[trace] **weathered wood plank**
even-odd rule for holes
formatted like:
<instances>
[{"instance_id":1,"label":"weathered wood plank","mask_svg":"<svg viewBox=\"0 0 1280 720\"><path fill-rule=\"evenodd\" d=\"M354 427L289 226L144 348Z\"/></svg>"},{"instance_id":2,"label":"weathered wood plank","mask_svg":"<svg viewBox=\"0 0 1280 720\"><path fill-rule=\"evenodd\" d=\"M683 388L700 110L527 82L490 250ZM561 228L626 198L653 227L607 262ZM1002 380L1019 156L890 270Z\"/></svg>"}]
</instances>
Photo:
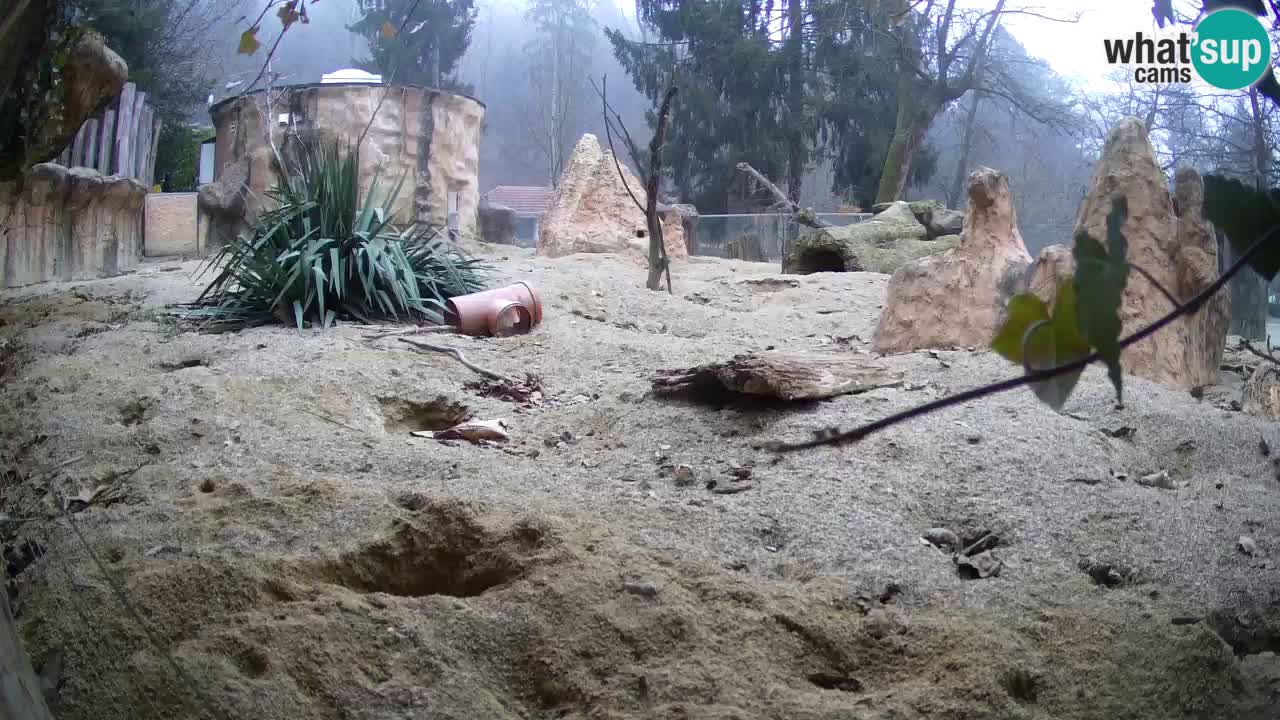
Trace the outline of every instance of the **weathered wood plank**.
<instances>
[{"instance_id":1,"label":"weathered wood plank","mask_svg":"<svg viewBox=\"0 0 1280 720\"><path fill-rule=\"evenodd\" d=\"M130 130L130 152L129 177L138 178L137 164L142 148L139 132L145 103L146 93L142 91L136 91L134 97L134 104Z\"/></svg>"},{"instance_id":2,"label":"weathered wood plank","mask_svg":"<svg viewBox=\"0 0 1280 720\"><path fill-rule=\"evenodd\" d=\"M116 112L114 104L104 112L100 133L98 161L97 168L102 175L111 175L113 167L112 162L115 143Z\"/></svg>"},{"instance_id":3,"label":"weathered wood plank","mask_svg":"<svg viewBox=\"0 0 1280 720\"><path fill-rule=\"evenodd\" d=\"M80 167L84 165L84 151L86 142L87 122L80 127L72 142L72 148L70 160L72 167Z\"/></svg>"},{"instance_id":4,"label":"weathered wood plank","mask_svg":"<svg viewBox=\"0 0 1280 720\"><path fill-rule=\"evenodd\" d=\"M130 145L131 139L132 116L136 91L136 86L132 83L126 83L119 98L119 111L116 119L117 129L115 136L115 146L112 170L112 174L125 175L129 174L131 151Z\"/></svg>"},{"instance_id":5,"label":"weathered wood plank","mask_svg":"<svg viewBox=\"0 0 1280 720\"><path fill-rule=\"evenodd\" d=\"M156 158L158 150L158 145L162 128L162 122L157 112L153 121L152 139L148 165L146 170L147 182L149 187L155 185L155 172Z\"/></svg>"},{"instance_id":6,"label":"weathered wood plank","mask_svg":"<svg viewBox=\"0 0 1280 720\"><path fill-rule=\"evenodd\" d=\"M150 129L151 125L150 108L144 105L140 107L138 118L138 126L136 135L137 143L137 151L135 155L134 171L133 176L140 181L144 180L144 170L150 146Z\"/></svg>"},{"instance_id":7,"label":"weathered wood plank","mask_svg":"<svg viewBox=\"0 0 1280 720\"><path fill-rule=\"evenodd\" d=\"M98 162L99 120L96 118L91 118L86 123L86 141L84 155L83 166L91 168L98 168Z\"/></svg>"}]
</instances>

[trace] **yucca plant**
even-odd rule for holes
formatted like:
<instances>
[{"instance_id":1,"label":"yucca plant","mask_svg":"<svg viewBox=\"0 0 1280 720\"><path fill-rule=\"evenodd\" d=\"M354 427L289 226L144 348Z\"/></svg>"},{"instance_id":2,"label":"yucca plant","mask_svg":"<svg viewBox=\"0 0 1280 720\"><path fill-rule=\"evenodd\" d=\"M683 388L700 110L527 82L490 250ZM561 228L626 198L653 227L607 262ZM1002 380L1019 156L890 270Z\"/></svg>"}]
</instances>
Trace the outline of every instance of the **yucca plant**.
<instances>
[{"instance_id":1,"label":"yucca plant","mask_svg":"<svg viewBox=\"0 0 1280 720\"><path fill-rule=\"evenodd\" d=\"M483 277L491 269L462 253L438 227L411 226L401 230L391 223L391 210L403 185L403 178L383 194L376 175L360 204L357 154L334 143L301 148L294 172L284 173L267 195L273 209L263 212L247 233L228 243L203 266L200 274L216 269L217 275L182 315L219 331L283 321L302 329L308 323L328 328L336 319L352 319L367 323L390 319L442 323L444 300L483 289Z\"/></svg>"}]
</instances>

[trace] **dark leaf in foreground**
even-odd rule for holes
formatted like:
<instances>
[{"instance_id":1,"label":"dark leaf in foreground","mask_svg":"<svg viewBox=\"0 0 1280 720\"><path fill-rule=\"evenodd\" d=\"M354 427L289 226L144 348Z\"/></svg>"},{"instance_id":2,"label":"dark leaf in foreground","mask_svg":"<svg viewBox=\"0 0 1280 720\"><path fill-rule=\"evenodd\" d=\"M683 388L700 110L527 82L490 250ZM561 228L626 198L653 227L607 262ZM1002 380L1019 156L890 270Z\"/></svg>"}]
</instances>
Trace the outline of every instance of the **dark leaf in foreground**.
<instances>
[{"instance_id":1,"label":"dark leaf in foreground","mask_svg":"<svg viewBox=\"0 0 1280 720\"><path fill-rule=\"evenodd\" d=\"M1204 180L1204 217L1226 234L1237 254L1242 254L1268 231L1280 224L1280 190L1260 191L1242 182L1217 175L1205 175ZM1270 281L1280 269L1280 243L1274 243L1253 256L1250 262L1252 268Z\"/></svg>"},{"instance_id":2,"label":"dark leaf in foreground","mask_svg":"<svg viewBox=\"0 0 1280 720\"><path fill-rule=\"evenodd\" d=\"M1076 265L1074 285L1079 303L1079 329L1107 366L1109 376L1116 390L1118 400L1122 400L1122 371L1120 363L1120 335L1122 328L1119 311L1129 272L1127 260L1127 241L1120 230L1127 216L1127 202L1123 196L1117 196L1107 217L1107 247L1083 232L1076 235L1074 250Z\"/></svg>"}]
</instances>

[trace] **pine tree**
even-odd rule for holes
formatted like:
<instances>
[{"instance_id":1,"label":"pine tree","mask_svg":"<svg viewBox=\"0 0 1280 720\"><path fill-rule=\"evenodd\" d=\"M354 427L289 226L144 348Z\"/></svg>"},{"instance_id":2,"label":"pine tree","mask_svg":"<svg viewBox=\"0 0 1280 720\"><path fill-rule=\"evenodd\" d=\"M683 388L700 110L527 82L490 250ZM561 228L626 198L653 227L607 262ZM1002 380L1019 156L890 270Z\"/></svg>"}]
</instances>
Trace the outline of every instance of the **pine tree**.
<instances>
[{"instance_id":1,"label":"pine tree","mask_svg":"<svg viewBox=\"0 0 1280 720\"><path fill-rule=\"evenodd\" d=\"M455 74L459 61L469 46L477 15L474 0L361 0L362 18L348 28L370 41L370 57L354 61L358 67L381 74L386 82L452 89L459 87Z\"/></svg>"}]
</instances>

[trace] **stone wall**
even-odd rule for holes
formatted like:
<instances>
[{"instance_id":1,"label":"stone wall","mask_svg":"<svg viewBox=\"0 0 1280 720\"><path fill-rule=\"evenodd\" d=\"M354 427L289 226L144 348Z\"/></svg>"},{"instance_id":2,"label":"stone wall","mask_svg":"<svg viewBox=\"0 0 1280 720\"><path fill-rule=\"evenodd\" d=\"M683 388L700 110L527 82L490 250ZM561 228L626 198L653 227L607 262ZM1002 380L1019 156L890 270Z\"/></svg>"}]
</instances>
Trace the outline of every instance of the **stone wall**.
<instances>
[{"instance_id":1,"label":"stone wall","mask_svg":"<svg viewBox=\"0 0 1280 720\"><path fill-rule=\"evenodd\" d=\"M196 192L180 193L151 193L146 197L144 216L145 234L144 255L150 257L203 254L207 249L206 235L208 226L208 219L198 213Z\"/></svg>"},{"instance_id":2,"label":"stone wall","mask_svg":"<svg viewBox=\"0 0 1280 720\"><path fill-rule=\"evenodd\" d=\"M143 204L147 189L135 180L115 176L105 177L94 170L83 168L66 169L51 162L32 166L22 182L0 183L0 216L3 220L4 243L0 257L0 273L5 289L54 280L81 280L115 275L137 264L142 254L143 238Z\"/></svg>"},{"instance_id":3,"label":"stone wall","mask_svg":"<svg viewBox=\"0 0 1280 720\"><path fill-rule=\"evenodd\" d=\"M276 181L274 146L286 152L290 143L319 141L355 145L363 132L366 136L360 146L361 186L365 191L376 176L385 192L403 177L405 181L394 207L397 223L446 224L449 192L458 193L459 232L466 237L477 233L479 141L485 105L468 97L420 87L358 84L329 84L283 87L271 92L259 91L227 100L210 109L216 131L215 160L215 187L201 186L200 209L211 216L216 233L235 231L234 217L253 214L265 199L265 193ZM242 184L249 192L239 193Z\"/></svg>"}]
</instances>

